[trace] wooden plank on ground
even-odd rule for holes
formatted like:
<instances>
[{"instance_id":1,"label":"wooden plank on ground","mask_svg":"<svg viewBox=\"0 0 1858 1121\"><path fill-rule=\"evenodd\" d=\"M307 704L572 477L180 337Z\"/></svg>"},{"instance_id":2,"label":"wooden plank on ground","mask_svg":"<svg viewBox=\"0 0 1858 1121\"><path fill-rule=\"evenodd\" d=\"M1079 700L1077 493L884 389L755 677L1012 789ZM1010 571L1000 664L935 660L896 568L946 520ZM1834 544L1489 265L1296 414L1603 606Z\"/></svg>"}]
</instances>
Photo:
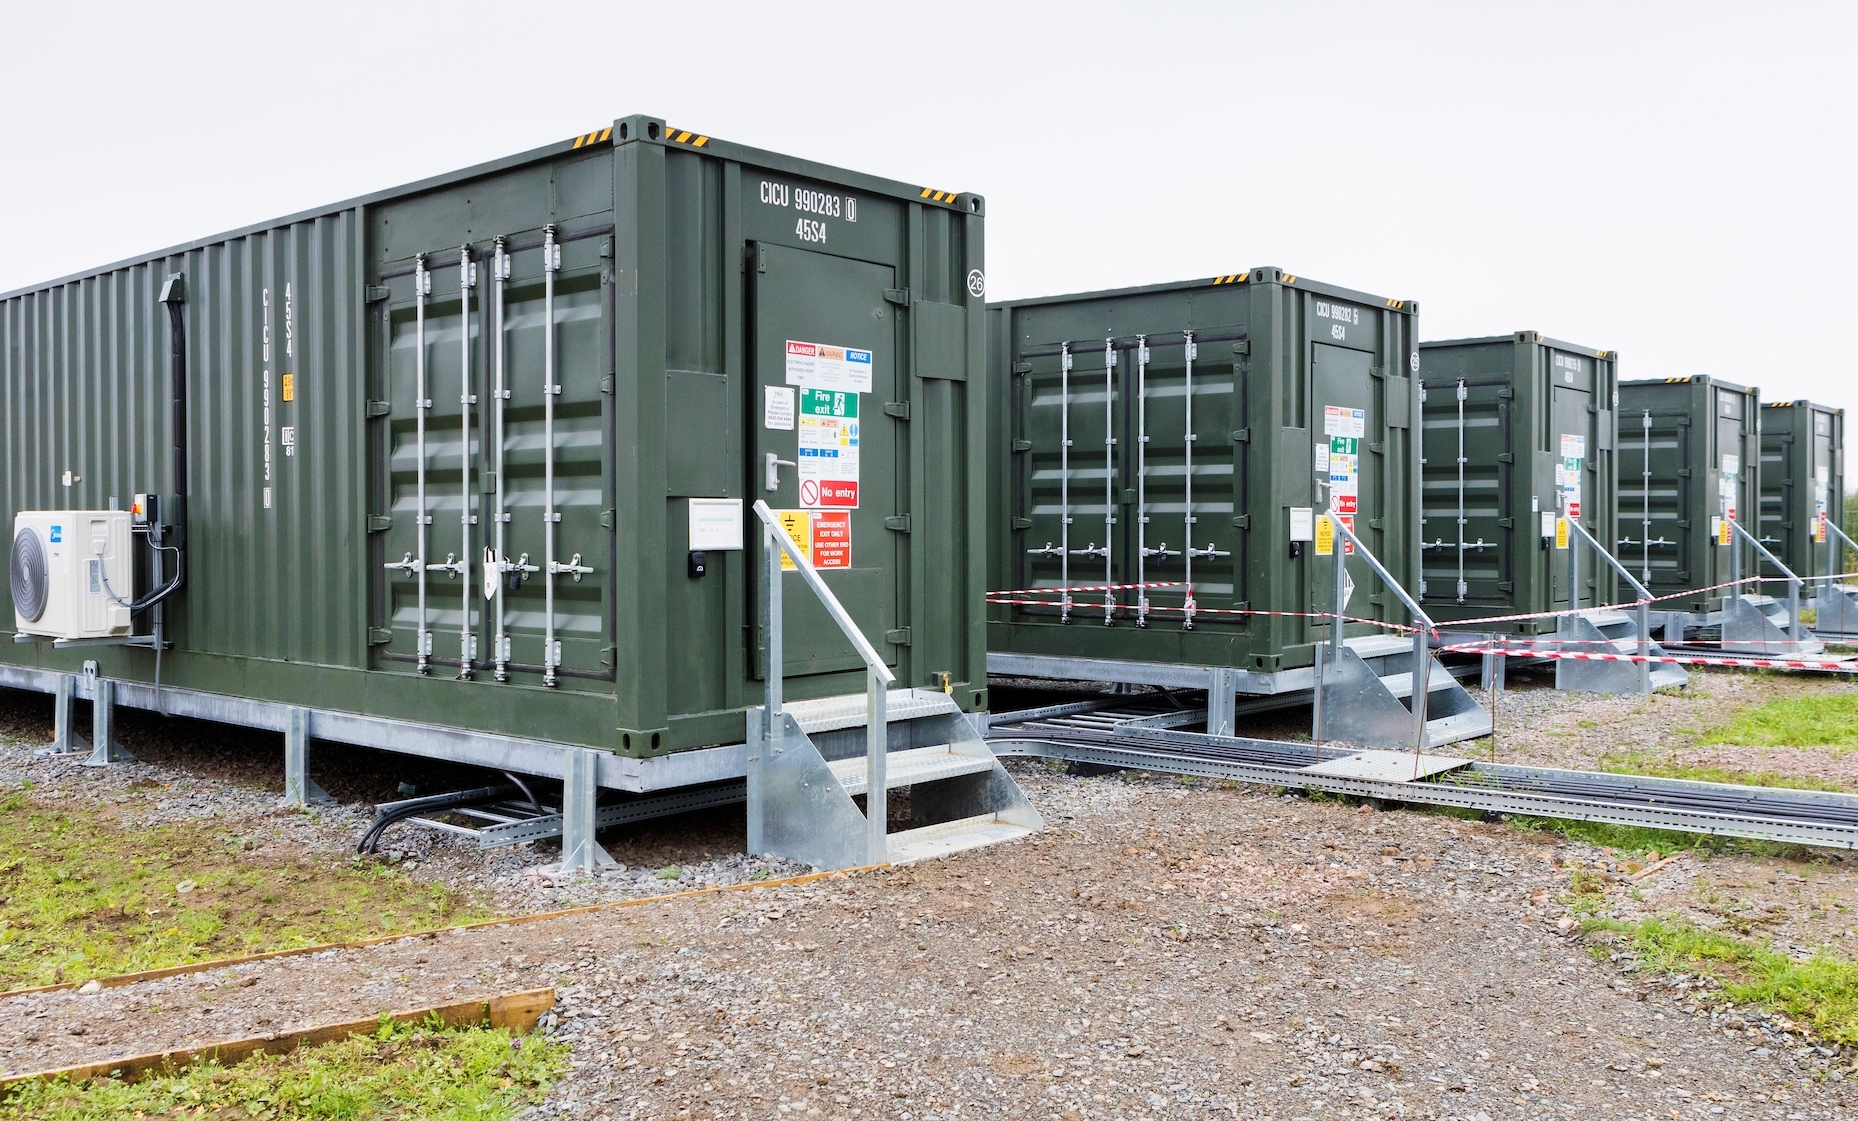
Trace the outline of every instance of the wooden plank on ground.
<instances>
[{"instance_id":1,"label":"wooden plank on ground","mask_svg":"<svg viewBox=\"0 0 1858 1121\"><path fill-rule=\"evenodd\" d=\"M382 1018L374 1017L225 1042L46 1070L0 1079L0 1088L29 1080L48 1080L61 1077L77 1082L105 1076L131 1082L146 1074L166 1074L206 1060L228 1066L260 1054L284 1054L301 1047L318 1045L376 1032ZM401 1022L425 1022L435 1017L447 1027L487 1025L523 1033L533 1030L542 1015L555 1004L555 990L550 987L443 1005L391 1013L391 1019Z\"/></svg>"}]
</instances>

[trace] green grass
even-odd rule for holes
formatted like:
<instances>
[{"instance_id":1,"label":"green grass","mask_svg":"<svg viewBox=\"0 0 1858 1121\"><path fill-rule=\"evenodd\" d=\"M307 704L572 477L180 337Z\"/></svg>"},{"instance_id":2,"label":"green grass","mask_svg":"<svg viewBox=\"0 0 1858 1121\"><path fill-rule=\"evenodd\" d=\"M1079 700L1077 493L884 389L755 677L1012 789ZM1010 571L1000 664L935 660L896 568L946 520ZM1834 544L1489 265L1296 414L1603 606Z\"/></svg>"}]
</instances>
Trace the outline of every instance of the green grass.
<instances>
[{"instance_id":1,"label":"green grass","mask_svg":"<svg viewBox=\"0 0 1858 1121\"><path fill-rule=\"evenodd\" d=\"M79 1083L64 1081L23 1083L0 1092L0 1112L19 1121L101 1121L105 1119L211 1117L249 1121L342 1121L387 1117L402 1121L504 1121L525 1104L537 1102L567 1069L567 1047L535 1037L518 1038L501 1029L401 1025L385 1020L378 1033L277 1056L260 1056L229 1067L204 1064L130 1083L108 1080Z\"/></svg>"},{"instance_id":2,"label":"green grass","mask_svg":"<svg viewBox=\"0 0 1858 1121\"><path fill-rule=\"evenodd\" d=\"M0 801L0 988L44 984L432 927L494 917L449 888L416 883L395 869L371 862L273 861L246 851L242 840L206 822L126 829L104 814L62 808L20 791Z\"/></svg>"},{"instance_id":3,"label":"green grass","mask_svg":"<svg viewBox=\"0 0 1858 1121\"><path fill-rule=\"evenodd\" d=\"M1736 714L1727 723L1699 732L1699 742L1761 747L1780 746L1858 748L1858 693L1847 692L1779 699L1746 709Z\"/></svg>"},{"instance_id":4,"label":"green grass","mask_svg":"<svg viewBox=\"0 0 1858 1121\"><path fill-rule=\"evenodd\" d=\"M1651 918L1635 923L1596 919L1585 924L1588 930L1609 930L1621 934L1647 970L1669 973L1695 973L1709 976L1721 984L1724 997L1737 1004L1754 1004L1780 1011L1811 1026L1822 1037L1841 1044L1858 1044L1858 964L1821 953L1806 961L1797 961L1781 952L1679 920Z\"/></svg>"},{"instance_id":5,"label":"green grass","mask_svg":"<svg viewBox=\"0 0 1858 1121\"><path fill-rule=\"evenodd\" d=\"M1786 774L1770 770L1748 771L1703 765L1679 763L1667 758L1662 759L1650 751L1605 754L1600 761L1601 770L1610 773L1656 777L1725 784L1839 792L1847 790L1844 785L1830 780Z\"/></svg>"}]
</instances>

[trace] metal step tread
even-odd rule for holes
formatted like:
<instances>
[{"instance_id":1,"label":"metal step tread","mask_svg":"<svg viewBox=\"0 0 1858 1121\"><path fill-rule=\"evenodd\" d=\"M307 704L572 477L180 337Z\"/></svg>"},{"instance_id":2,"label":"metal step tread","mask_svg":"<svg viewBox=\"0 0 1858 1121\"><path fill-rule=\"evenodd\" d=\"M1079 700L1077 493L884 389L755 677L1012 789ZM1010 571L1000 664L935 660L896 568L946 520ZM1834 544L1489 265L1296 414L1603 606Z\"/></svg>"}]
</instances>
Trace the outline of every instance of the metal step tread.
<instances>
[{"instance_id":1,"label":"metal step tread","mask_svg":"<svg viewBox=\"0 0 1858 1121\"><path fill-rule=\"evenodd\" d=\"M1302 769L1308 774L1402 782L1417 781L1432 775L1469 766L1473 761L1466 758L1383 750L1369 750L1322 762Z\"/></svg>"},{"instance_id":2,"label":"metal step tread","mask_svg":"<svg viewBox=\"0 0 1858 1121\"><path fill-rule=\"evenodd\" d=\"M992 769L994 762L992 755L978 756L957 753L947 744L920 748L890 751L886 758L885 787L891 789L971 774ZM867 792L867 759L862 754L828 762L828 766L849 796Z\"/></svg>"},{"instance_id":3,"label":"metal step tread","mask_svg":"<svg viewBox=\"0 0 1858 1121\"><path fill-rule=\"evenodd\" d=\"M1616 610L1597 610L1582 613L1582 617L1590 621L1597 627L1602 627L1611 625L1636 623L1635 617Z\"/></svg>"},{"instance_id":4,"label":"metal step tread","mask_svg":"<svg viewBox=\"0 0 1858 1121\"><path fill-rule=\"evenodd\" d=\"M1381 675L1380 680L1390 693L1397 698L1406 698L1412 694L1412 672ZM1432 693L1449 690L1458 682L1449 669L1434 661L1431 666L1427 692Z\"/></svg>"},{"instance_id":5,"label":"metal step tread","mask_svg":"<svg viewBox=\"0 0 1858 1121\"><path fill-rule=\"evenodd\" d=\"M1412 641L1410 637L1388 634L1375 634L1353 637L1345 637L1343 643L1364 660L1412 652Z\"/></svg>"},{"instance_id":6,"label":"metal step tread","mask_svg":"<svg viewBox=\"0 0 1858 1121\"><path fill-rule=\"evenodd\" d=\"M782 707L808 734L865 726L868 697L864 692L840 696L785 702ZM959 712L959 707L949 695L930 689L891 690L886 697L886 716L889 723Z\"/></svg>"},{"instance_id":7,"label":"metal step tread","mask_svg":"<svg viewBox=\"0 0 1858 1121\"><path fill-rule=\"evenodd\" d=\"M1017 839L1030 835L1035 830L1000 820L995 814L986 814L889 834L887 841L890 863L894 865L907 864Z\"/></svg>"}]
</instances>

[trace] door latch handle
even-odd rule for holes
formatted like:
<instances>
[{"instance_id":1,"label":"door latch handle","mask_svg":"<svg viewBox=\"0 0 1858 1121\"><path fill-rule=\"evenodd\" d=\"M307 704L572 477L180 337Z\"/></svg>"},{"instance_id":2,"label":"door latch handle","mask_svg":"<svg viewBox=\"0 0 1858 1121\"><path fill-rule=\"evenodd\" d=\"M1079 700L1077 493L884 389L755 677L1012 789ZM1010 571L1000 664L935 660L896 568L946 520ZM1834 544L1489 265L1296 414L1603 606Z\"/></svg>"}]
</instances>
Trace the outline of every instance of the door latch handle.
<instances>
[{"instance_id":1,"label":"door latch handle","mask_svg":"<svg viewBox=\"0 0 1858 1121\"><path fill-rule=\"evenodd\" d=\"M765 489L770 492L778 491L779 487L779 470L780 466L797 467L796 462L783 460L778 457L777 453L770 452L765 454Z\"/></svg>"}]
</instances>

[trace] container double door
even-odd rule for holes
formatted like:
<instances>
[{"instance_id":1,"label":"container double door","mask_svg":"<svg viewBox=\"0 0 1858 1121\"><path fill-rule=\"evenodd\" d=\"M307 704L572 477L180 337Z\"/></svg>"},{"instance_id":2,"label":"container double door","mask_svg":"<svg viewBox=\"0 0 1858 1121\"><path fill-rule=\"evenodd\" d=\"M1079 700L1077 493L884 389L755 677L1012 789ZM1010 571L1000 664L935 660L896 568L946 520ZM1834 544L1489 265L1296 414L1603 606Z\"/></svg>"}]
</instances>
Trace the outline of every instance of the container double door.
<instances>
[{"instance_id":1,"label":"container double door","mask_svg":"<svg viewBox=\"0 0 1858 1121\"><path fill-rule=\"evenodd\" d=\"M900 309L885 297L898 286L891 266L765 243L752 244L748 350L752 358L747 493L767 503L867 639L891 667L902 663L911 638L902 607L911 575L908 554L909 407L897 370ZM796 570L783 572L783 677L862 671L865 664ZM751 554L759 562L748 567L748 602L760 602L763 535L758 521L750 518ZM757 678L765 675L767 638L758 625L751 658ZM945 552L946 543L931 542L930 557ZM930 610L965 611L966 605L946 604Z\"/></svg>"},{"instance_id":2,"label":"container double door","mask_svg":"<svg viewBox=\"0 0 1858 1121\"><path fill-rule=\"evenodd\" d=\"M1195 629L1243 625L1244 618L1215 613L1244 599L1242 533L1233 520L1245 510L1243 462L1232 434L1244 425L1231 339L1242 337L1236 330L1212 328L1188 336L1178 331L1135 337L1045 343L1023 347L1014 391L1017 587L1038 591L1016 609L1027 617L1058 619L1068 614L1045 589L1092 588L1070 594L1069 622L1181 626L1189 585L1198 608L1216 612L1196 615ZM1103 585L1164 584L1168 587L1101 590ZM1144 593L1150 604L1145 618L1138 607Z\"/></svg>"},{"instance_id":3,"label":"container double door","mask_svg":"<svg viewBox=\"0 0 1858 1121\"><path fill-rule=\"evenodd\" d=\"M1427 382L1423 426L1424 486L1423 559L1427 602L1494 606L1509 603L1515 586L1515 565L1529 562L1527 553L1517 557L1518 544L1535 549L1537 526L1519 523L1513 510L1512 475L1516 466L1512 441L1515 413L1510 378L1503 376L1464 379L1462 407L1458 398L1461 385L1457 380Z\"/></svg>"},{"instance_id":4,"label":"container double door","mask_svg":"<svg viewBox=\"0 0 1858 1121\"><path fill-rule=\"evenodd\" d=\"M1618 520L1622 541L1618 558L1656 594L1683 591L1704 581L1695 578L1707 567L1714 547L1706 510L1700 525L1691 490L1706 484L1692 473L1694 429L1687 411L1650 409L1650 427L1645 426L1646 409L1622 409L1619 414L1618 467Z\"/></svg>"},{"instance_id":5,"label":"container double door","mask_svg":"<svg viewBox=\"0 0 1858 1121\"><path fill-rule=\"evenodd\" d=\"M607 465L611 457L609 312L596 243L589 239L555 246L559 266L550 270L540 236L519 240L501 263L494 253L475 252L468 274L456 250L384 279L389 296L379 304L377 361L371 375L369 423L377 425L371 492L386 514L369 519L376 578L370 640L377 668L610 691L613 669L611 612L615 553Z\"/></svg>"}]
</instances>

